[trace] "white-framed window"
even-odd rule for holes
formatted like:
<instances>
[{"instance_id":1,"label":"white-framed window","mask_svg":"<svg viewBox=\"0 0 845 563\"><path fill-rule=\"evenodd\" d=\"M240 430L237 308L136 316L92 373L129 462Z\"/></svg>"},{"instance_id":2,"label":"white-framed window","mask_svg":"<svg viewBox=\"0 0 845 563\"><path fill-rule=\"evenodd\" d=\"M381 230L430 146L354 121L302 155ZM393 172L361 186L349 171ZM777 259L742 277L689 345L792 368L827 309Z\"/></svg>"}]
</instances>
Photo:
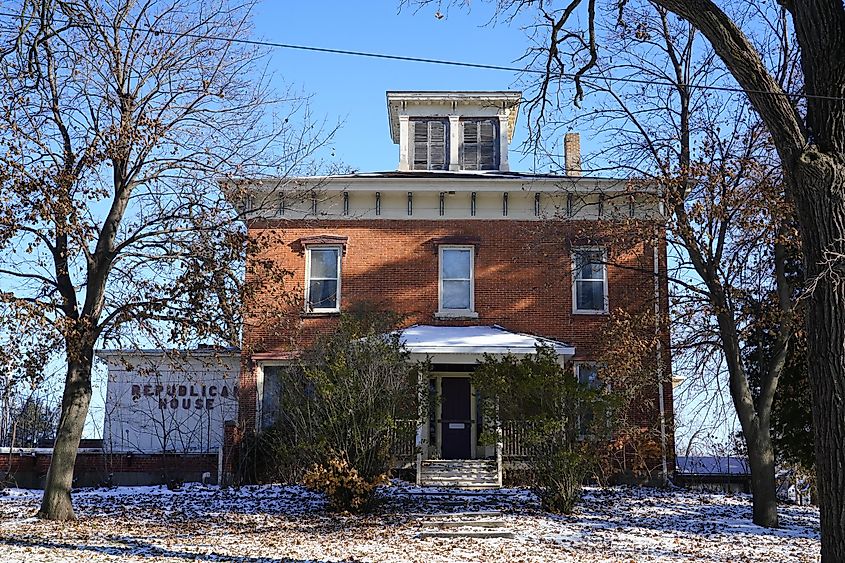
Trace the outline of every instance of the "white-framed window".
<instances>
[{"instance_id":1,"label":"white-framed window","mask_svg":"<svg viewBox=\"0 0 845 563\"><path fill-rule=\"evenodd\" d=\"M458 246L440 245L439 250L439 314L459 316L464 315L474 315L474 246Z\"/></svg>"},{"instance_id":2,"label":"white-framed window","mask_svg":"<svg viewBox=\"0 0 845 563\"><path fill-rule=\"evenodd\" d=\"M460 169L465 170L495 170L499 168L499 156L498 119L482 118L461 119Z\"/></svg>"},{"instance_id":3,"label":"white-framed window","mask_svg":"<svg viewBox=\"0 0 845 563\"><path fill-rule=\"evenodd\" d=\"M573 282L572 291L573 313L580 314L603 314L608 312L607 269L606 265L607 253L605 248L597 247L577 247L572 249L572 260Z\"/></svg>"},{"instance_id":4,"label":"white-framed window","mask_svg":"<svg viewBox=\"0 0 845 563\"><path fill-rule=\"evenodd\" d=\"M308 245L306 249L306 274L305 295L306 311L318 313L325 312L340 312L341 282L341 268L342 246L336 245Z\"/></svg>"},{"instance_id":5,"label":"white-framed window","mask_svg":"<svg viewBox=\"0 0 845 563\"><path fill-rule=\"evenodd\" d=\"M448 120L438 119L415 118L410 121L413 142L411 146L412 153L411 160L413 170L448 170L449 160L448 144L449 128Z\"/></svg>"}]
</instances>

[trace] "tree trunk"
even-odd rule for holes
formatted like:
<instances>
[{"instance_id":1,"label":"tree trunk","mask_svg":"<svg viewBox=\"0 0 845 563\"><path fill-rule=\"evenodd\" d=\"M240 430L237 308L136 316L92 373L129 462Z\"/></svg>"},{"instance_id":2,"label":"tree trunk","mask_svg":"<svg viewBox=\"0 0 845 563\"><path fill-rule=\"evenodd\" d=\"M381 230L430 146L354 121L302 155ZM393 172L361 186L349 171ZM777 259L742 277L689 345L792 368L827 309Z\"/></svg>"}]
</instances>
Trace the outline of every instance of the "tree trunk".
<instances>
[{"instance_id":1,"label":"tree trunk","mask_svg":"<svg viewBox=\"0 0 845 563\"><path fill-rule=\"evenodd\" d=\"M753 512L753 522L760 526L771 528L778 527L774 453L770 434L771 403L761 398L755 403L742 362L737 327L734 317L728 311L727 300L721 287L716 284L710 284L711 304L723 311L717 315L719 327L720 339L728 368L730 392L737 416L740 422L748 454L751 477ZM704 280L708 279L706 270L702 268L698 270ZM690 253L691 257L695 257L695 253Z\"/></svg>"},{"instance_id":2,"label":"tree trunk","mask_svg":"<svg viewBox=\"0 0 845 563\"><path fill-rule=\"evenodd\" d=\"M808 368L813 396L813 420L815 432L816 466L821 522L822 562L845 562L845 158L842 154L824 153L810 147L789 171L799 211L809 285L811 292L807 312Z\"/></svg>"},{"instance_id":3,"label":"tree trunk","mask_svg":"<svg viewBox=\"0 0 845 563\"><path fill-rule=\"evenodd\" d=\"M92 393L91 382L91 373L93 358L93 343L79 344L68 342L67 373L62 402L62 410L40 510L36 515L40 518L62 521L73 520L75 516L70 495L73 481L74 469L78 449L88 411Z\"/></svg>"},{"instance_id":4,"label":"tree trunk","mask_svg":"<svg viewBox=\"0 0 845 563\"><path fill-rule=\"evenodd\" d=\"M753 436L746 435L749 462L751 473L751 487L753 507L753 522L760 526L771 528L778 527L777 503L774 454L769 429L761 429Z\"/></svg>"}]
</instances>

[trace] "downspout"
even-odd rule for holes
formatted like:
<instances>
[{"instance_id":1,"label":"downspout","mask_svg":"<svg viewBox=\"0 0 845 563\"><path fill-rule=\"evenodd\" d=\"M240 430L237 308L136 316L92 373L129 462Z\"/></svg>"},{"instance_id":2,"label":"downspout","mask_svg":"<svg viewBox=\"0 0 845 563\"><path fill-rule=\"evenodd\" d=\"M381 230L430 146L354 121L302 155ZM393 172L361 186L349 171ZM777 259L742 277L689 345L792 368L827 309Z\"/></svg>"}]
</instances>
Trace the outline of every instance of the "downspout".
<instances>
[{"instance_id":1,"label":"downspout","mask_svg":"<svg viewBox=\"0 0 845 563\"><path fill-rule=\"evenodd\" d=\"M659 228L656 228L653 249L654 284L655 298L654 306L655 318L655 328L657 339L657 371L659 402L662 464L662 480L664 485L668 483L667 440L664 392L663 380L664 376L663 365L661 331L660 320L660 299L659 242Z\"/></svg>"}]
</instances>

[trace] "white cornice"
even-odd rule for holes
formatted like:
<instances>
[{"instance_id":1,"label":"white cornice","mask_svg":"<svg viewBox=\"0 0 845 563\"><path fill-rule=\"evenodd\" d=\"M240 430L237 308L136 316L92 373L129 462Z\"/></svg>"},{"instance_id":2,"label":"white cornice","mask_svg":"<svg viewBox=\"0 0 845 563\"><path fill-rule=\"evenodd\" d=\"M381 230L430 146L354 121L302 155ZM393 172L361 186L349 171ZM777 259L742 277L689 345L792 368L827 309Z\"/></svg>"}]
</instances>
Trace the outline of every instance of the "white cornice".
<instances>
[{"instance_id":1,"label":"white cornice","mask_svg":"<svg viewBox=\"0 0 845 563\"><path fill-rule=\"evenodd\" d=\"M406 105L435 104L476 105L484 105L497 107L508 115L508 142L512 139L518 113L519 106L522 96L521 92L515 91L389 91L386 93L390 133L393 142L398 144L400 140L399 125L399 115L401 106Z\"/></svg>"},{"instance_id":2,"label":"white cornice","mask_svg":"<svg viewBox=\"0 0 845 563\"><path fill-rule=\"evenodd\" d=\"M249 190L256 193L279 192L298 192L316 190L323 192L396 191L424 192L428 191L495 192L518 191L541 192L622 192L628 190L628 182L622 179L583 177L518 176L514 177L480 175L476 177L465 175L456 175L452 177L444 174L429 177L411 176L405 177L371 175L303 177L249 182ZM639 188L638 193L649 193L654 190Z\"/></svg>"}]
</instances>

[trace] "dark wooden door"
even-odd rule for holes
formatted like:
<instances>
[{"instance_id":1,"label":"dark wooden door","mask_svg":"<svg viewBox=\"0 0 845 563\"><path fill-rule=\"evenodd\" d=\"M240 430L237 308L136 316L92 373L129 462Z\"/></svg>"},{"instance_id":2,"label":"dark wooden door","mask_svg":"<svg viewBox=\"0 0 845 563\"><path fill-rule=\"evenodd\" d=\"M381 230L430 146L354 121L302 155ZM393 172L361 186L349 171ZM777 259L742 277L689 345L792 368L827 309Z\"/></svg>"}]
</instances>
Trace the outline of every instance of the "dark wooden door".
<instances>
[{"instance_id":1,"label":"dark wooden door","mask_svg":"<svg viewBox=\"0 0 845 563\"><path fill-rule=\"evenodd\" d=\"M444 459L471 459L471 390L469 378L455 378L447 377L441 379L441 411L442 439L441 454Z\"/></svg>"}]
</instances>

